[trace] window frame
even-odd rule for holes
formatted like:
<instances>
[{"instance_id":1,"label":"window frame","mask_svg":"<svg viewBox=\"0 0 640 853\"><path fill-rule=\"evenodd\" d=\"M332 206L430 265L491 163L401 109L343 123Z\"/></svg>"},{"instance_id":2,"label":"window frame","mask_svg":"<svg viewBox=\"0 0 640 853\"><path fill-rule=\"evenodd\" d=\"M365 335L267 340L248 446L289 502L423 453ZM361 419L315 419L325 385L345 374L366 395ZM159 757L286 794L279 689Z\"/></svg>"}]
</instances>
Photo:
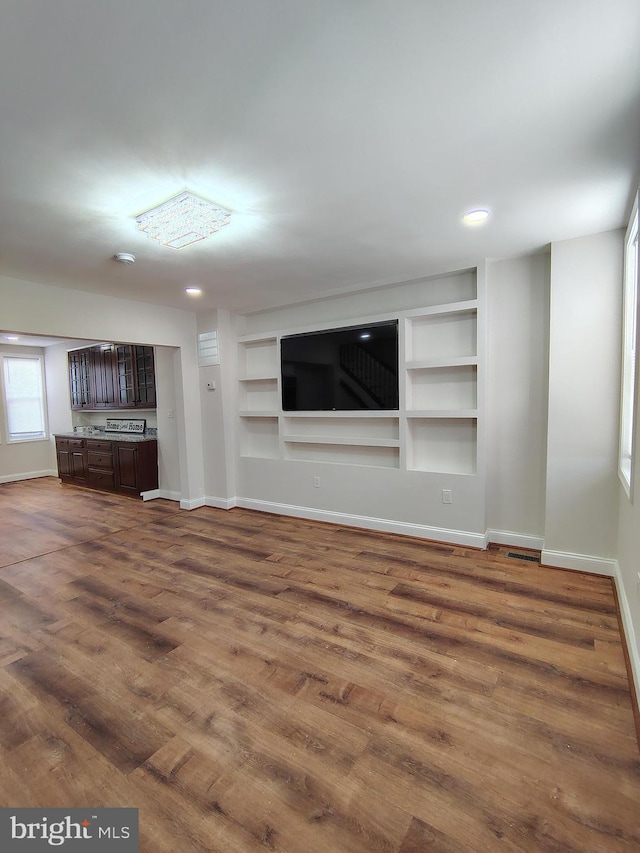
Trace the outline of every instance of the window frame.
<instances>
[{"instance_id":1,"label":"window frame","mask_svg":"<svg viewBox=\"0 0 640 853\"><path fill-rule=\"evenodd\" d=\"M0 374L0 381L2 396L2 403L4 410L4 426L7 445L19 444L49 440L48 412L46 390L44 356L37 354L9 353L5 351L0 354L2 363ZM40 404L43 428L42 435L13 438L10 431L9 412L9 403L6 378L7 370L6 363L12 359L16 359L37 361L39 365L40 389Z\"/></svg>"},{"instance_id":2,"label":"window frame","mask_svg":"<svg viewBox=\"0 0 640 853\"><path fill-rule=\"evenodd\" d=\"M618 466L619 477L629 501L633 502L634 473L634 448L636 433L636 405L639 381L638 344L640 300L639 296L640 284L638 233L638 194L637 192L625 237L624 246L622 351L620 409L620 424Z\"/></svg>"}]
</instances>

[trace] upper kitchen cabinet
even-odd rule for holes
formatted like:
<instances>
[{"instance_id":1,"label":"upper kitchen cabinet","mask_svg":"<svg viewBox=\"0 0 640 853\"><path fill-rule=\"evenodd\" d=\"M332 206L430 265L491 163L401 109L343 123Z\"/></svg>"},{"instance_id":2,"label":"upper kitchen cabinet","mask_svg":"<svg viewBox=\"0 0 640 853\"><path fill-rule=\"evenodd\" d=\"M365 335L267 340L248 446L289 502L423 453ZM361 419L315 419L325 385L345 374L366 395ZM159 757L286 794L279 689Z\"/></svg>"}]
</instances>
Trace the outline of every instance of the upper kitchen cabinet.
<instances>
[{"instance_id":1,"label":"upper kitchen cabinet","mask_svg":"<svg viewBox=\"0 0 640 853\"><path fill-rule=\"evenodd\" d=\"M154 355L153 347L130 344L109 344L69 352L69 374L72 410L88 409L93 410L131 408L156 408Z\"/></svg>"},{"instance_id":2,"label":"upper kitchen cabinet","mask_svg":"<svg viewBox=\"0 0 640 853\"><path fill-rule=\"evenodd\" d=\"M117 408L155 408L156 404L154 354L152 346L124 344L115 346L115 365L117 396Z\"/></svg>"}]
</instances>

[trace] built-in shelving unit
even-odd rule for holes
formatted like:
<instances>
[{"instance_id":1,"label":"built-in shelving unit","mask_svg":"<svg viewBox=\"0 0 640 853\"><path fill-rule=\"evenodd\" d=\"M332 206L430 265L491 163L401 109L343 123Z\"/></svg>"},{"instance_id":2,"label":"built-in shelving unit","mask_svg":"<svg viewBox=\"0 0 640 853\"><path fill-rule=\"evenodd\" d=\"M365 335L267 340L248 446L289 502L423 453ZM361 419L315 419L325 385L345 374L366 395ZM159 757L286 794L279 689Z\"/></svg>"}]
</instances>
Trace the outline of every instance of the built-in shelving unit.
<instances>
[{"instance_id":1,"label":"built-in shelving unit","mask_svg":"<svg viewBox=\"0 0 640 853\"><path fill-rule=\"evenodd\" d=\"M453 301L398 313L400 324L400 407L398 411L314 412L284 412L281 407L279 352L279 334L241 337L238 341L239 444L241 457L295 460L381 467L426 472L474 475L477 471L478 381L478 299L455 299L458 294L452 293Z\"/></svg>"},{"instance_id":2,"label":"built-in shelving unit","mask_svg":"<svg viewBox=\"0 0 640 853\"><path fill-rule=\"evenodd\" d=\"M476 299L442 304L409 313L405 319L405 365L406 467L411 470L439 473L475 474L477 463L478 376L477 321L478 303Z\"/></svg>"}]
</instances>

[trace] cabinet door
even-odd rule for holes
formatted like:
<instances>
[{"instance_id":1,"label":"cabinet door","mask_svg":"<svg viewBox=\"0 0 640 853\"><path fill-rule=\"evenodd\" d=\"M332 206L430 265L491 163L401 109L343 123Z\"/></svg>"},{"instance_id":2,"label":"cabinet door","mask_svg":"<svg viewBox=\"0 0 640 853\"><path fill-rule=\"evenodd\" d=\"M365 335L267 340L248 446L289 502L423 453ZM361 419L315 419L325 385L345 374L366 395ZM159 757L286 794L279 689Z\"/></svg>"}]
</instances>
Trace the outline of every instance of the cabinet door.
<instances>
[{"instance_id":1,"label":"cabinet door","mask_svg":"<svg viewBox=\"0 0 640 853\"><path fill-rule=\"evenodd\" d=\"M136 390L136 404L140 407L155 407L156 403L154 359L154 354L153 347L149 346L135 346Z\"/></svg>"},{"instance_id":2,"label":"cabinet door","mask_svg":"<svg viewBox=\"0 0 640 853\"><path fill-rule=\"evenodd\" d=\"M85 451L82 449L73 448L70 453L70 474L75 480L82 481L86 480L86 468Z\"/></svg>"},{"instance_id":3,"label":"cabinet door","mask_svg":"<svg viewBox=\"0 0 640 853\"><path fill-rule=\"evenodd\" d=\"M115 354L113 346L93 348L91 354L92 360L94 391L94 408L115 408L117 404L115 385Z\"/></svg>"},{"instance_id":4,"label":"cabinet door","mask_svg":"<svg viewBox=\"0 0 640 853\"><path fill-rule=\"evenodd\" d=\"M71 456L68 441L56 440L56 450L58 470L58 475L61 476L71 476Z\"/></svg>"},{"instance_id":5,"label":"cabinet door","mask_svg":"<svg viewBox=\"0 0 640 853\"><path fill-rule=\"evenodd\" d=\"M69 363L70 394L71 402L71 408L75 410L90 407L92 402L91 395L90 370L90 350L86 349L69 353L68 359Z\"/></svg>"},{"instance_id":6,"label":"cabinet door","mask_svg":"<svg viewBox=\"0 0 640 853\"><path fill-rule=\"evenodd\" d=\"M140 494L137 461L137 455L138 449L136 444L115 444L115 453L116 487L118 491L138 495Z\"/></svg>"},{"instance_id":7,"label":"cabinet door","mask_svg":"<svg viewBox=\"0 0 640 853\"><path fill-rule=\"evenodd\" d=\"M115 348L115 367L116 397L118 408L136 407L136 390L134 360L134 346L128 345L117 345Z\"/></svg>"}]
</instances>

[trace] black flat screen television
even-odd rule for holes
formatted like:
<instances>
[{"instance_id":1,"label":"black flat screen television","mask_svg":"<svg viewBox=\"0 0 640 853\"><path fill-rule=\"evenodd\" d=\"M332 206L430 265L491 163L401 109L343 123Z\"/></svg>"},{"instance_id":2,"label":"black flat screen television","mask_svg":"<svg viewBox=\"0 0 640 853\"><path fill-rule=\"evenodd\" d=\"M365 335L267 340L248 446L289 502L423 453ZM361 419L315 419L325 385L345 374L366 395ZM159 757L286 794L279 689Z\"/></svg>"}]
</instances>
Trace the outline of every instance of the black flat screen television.
<instances>
[{"instance_id":1,"label":"black flat screen television","mask_svg":"<svg viewBox=\"0 0 640 853\"><path fill-rule=\"evenodd\" d=\"M281 340L282 411L316 411L397 410L399 406L398 359L398 320L285 336Z\"/></svg>"}]
</instances>

